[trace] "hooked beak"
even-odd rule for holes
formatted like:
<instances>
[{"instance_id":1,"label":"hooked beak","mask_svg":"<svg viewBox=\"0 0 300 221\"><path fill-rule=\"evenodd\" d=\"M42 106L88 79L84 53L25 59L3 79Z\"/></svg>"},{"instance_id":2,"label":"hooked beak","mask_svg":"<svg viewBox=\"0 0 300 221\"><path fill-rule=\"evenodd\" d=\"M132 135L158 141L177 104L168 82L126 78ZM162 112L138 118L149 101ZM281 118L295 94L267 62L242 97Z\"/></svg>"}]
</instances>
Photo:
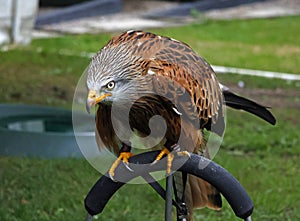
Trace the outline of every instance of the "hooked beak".
<instances>
[{"instance_id":1,"label":"hooked beak","mask_svg":"<svg viewBox=\"0 0 300 221\"><path fill-rule=\"evenodd\" d=\"M95 106L97 104L106 98L106 97L111 96L113 95L109 93L100 95L101 96L97 95L97 94L95 90L91 89L88 94L87 100L86 103L86 109L89 114L90 112L91 107Z\"/></svg>"}]
</instances>

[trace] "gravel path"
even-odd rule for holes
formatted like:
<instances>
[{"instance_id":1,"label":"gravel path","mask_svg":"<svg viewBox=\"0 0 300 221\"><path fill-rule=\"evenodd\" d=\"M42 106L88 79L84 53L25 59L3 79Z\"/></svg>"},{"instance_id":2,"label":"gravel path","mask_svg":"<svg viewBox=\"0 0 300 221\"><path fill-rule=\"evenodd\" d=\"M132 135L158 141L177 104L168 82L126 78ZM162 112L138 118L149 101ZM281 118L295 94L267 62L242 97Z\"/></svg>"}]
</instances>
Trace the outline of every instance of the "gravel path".
<instances>
[{"instance_id":1,"label":"gravel path","mask_svg":"<svg viewBox=\"0 0 300 221\"><path fill-rule=\"evenodd\" d=\"M250 4L237 6L235 7L224 9L216 10L212 10L206 13L206 16L213 19L224 19L241 18L245 19L246 18L261 18L274 17L290 15L296 15L300 14L300 0L269 0L267 1L262 1Z\"/></svg>"},{"instance_id":2,"label":"gravel path","mask_svg":"<svg viewBox=\"0 0 300 221\"><path fill-rule=\"evenodd\" d=\"M243 0L225 0L226 4L222 3L227 7L220 7L222 0L208 0L192 3L177 3L166 1L144 0L123 0L123 9L121 12L108 15L90 17L46 25L39 27L39 31L34 33L36 37L41 36L47 32L66 33L72 33L76 34L85 33L93 33L122 31L132 29L143 29L181 25L193 21L190 11L192 8L202 13L206 16L212 19L239 19L259 17L271 17L300 14L300 0L251 0L247 1ZM40 10L40 14L44 13ZM179 15L181 19L177 19ZM233 2L237 4L232 4Z\"/></svg>"}]
</instances>

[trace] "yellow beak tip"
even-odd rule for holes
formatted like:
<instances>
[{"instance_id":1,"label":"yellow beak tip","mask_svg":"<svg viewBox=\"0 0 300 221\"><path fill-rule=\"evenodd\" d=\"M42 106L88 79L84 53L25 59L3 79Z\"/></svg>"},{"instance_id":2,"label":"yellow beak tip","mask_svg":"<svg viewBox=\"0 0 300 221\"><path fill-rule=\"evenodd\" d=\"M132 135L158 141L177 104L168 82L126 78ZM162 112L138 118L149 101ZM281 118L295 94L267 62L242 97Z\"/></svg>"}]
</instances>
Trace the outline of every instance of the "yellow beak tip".
<instances>
[{"instance_id":1,"label":"yellow beak tip","mask_svg":"<svg viewBox=\"0 0 300 221\"><path fill-rule=\"evenodd\" d=\"M94 106L99 103L107 97L112 96L112 94L108 93L98 96L96 96L96 92L94 90L90 90L86 103L86 109L89 114L90 112L90 110L92 106Z\"/></svg>"},{"instance_id":2,"label":"yellow beak tip","mask_svg":"<svg viewBox=\"0 0 300 221\"><path fill-rule=\"evenodd\" d=\"M98 96L95 100L95 104L98 104L99 103L107 97L112 96L112 94L108 93L106 94L102 94L104 95Z\"/></svg>"}]
</instances>

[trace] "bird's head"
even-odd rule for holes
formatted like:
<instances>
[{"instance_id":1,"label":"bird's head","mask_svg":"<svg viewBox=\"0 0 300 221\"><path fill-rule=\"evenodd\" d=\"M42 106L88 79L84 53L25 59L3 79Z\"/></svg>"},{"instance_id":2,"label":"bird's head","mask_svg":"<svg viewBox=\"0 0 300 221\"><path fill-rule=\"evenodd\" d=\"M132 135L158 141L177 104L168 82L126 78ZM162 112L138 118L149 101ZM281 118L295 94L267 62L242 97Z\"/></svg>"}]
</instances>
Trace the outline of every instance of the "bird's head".
<instances>
[{"instance_id":1,"label":"bird's head","mask_svg":"<svg viewBox=\"0 0 300 221\"><path fill-rule=\"evenodd\" d=\"M142 70L140 64L140 58L132 56L128 51L127 47L117 47L107 48L105 47L93 58L88 68L87 83L88 90L89 90L86 105L88 113L92 107L99 103L111 104L116 101L121 102L125 102L135 97L142 92L145 92L142 85L147 85L145 80L141 74Z\"/></svg>"}]
</instances>

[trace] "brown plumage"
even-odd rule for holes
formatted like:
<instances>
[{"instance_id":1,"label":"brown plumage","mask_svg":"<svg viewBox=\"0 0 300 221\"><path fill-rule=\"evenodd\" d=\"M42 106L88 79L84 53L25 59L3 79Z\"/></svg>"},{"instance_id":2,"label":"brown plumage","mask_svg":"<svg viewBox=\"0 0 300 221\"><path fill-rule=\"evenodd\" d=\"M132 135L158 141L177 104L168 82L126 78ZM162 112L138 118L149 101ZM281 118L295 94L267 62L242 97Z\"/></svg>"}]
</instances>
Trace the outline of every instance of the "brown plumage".
<instances>
[{"instance_id":1,"label":"brown plumage","mask_svg":"<svg viewBox=\"0 0 300 221\"><path fill-rule=\"evenodd\" d=\"M149 135L151 131L148 125L150 118L158 114L166 120L167 126L164 146L171 150L172 146L177 143L182 132L189 142L184 142L180 145L182 150L186 150L190 152L204 153L205 141L202 135L202 128L211 129L211 125L219 123L217 133L222 134L224 127L222 102L222 93L215 75L210 66L187 45L178 41L165 37L158 36L150 33L130 31L115 37L108 42L93 59L90 65L87 81L88 88L99 93L112 93L99 104L96 120L97 133L102 142L98 142L100 148L106 147L118 155L122 141L116 136L111 119L111 104L115 101L121 101L125 103L129 98L135 101L131 108L129 119L131 129L135 129L143 136ZM220 196L217 190L209 184L198 178L190 176L187 188L187 201L191 207L202 207L206 206L216 209L220 208L221 204ZM111 82L115 83L120 92L115 92L106 87ZM184 113L185 117L181 122L179 113ZM122 105L120 105L120 114L122 111ZM116 116L122 117L122 114Z\"/></svg>"},{"instance_id":2,"label":"brown plumage","mask_svg":"<svg viewBox=\"0 0 300 221\"><path fill-rule=\"evenodd\" d=\"M94 57L89 67L87 82L88 89L92 91L88 99L88 106L99 103L96 118L97 132L99 148L107 148L118 155L123 141L116 135L111 118L112 106L115 102L120 104L117 109L119 113L114 117L122 123L122 111L127 102L134 101L129 114L129 122L131 129L136 131L142 136L155 135L155 131L160 129L161 125L159 125L151 131L148 124L151 117L155 115L160 115L166 120L167 130L162 144L171 151L173 145L178 143L181 134L185 138L180 144L181 149L200 154L204 154L205 140L202 133L204 128L212 130L221 136L224 130L223 107L223 99L222 92L214 72L208 63L198 55L187 45L176 40L141 31L130 31L112 38ZM187 189L187 200L190 207L209 207L218 210L221 206L221 199L217 190L209 184L198 178L189 175ZM96 101L97 96L102 98ZM100 97L105 94L105 98Z\"/></svg>"}]
</instances>

